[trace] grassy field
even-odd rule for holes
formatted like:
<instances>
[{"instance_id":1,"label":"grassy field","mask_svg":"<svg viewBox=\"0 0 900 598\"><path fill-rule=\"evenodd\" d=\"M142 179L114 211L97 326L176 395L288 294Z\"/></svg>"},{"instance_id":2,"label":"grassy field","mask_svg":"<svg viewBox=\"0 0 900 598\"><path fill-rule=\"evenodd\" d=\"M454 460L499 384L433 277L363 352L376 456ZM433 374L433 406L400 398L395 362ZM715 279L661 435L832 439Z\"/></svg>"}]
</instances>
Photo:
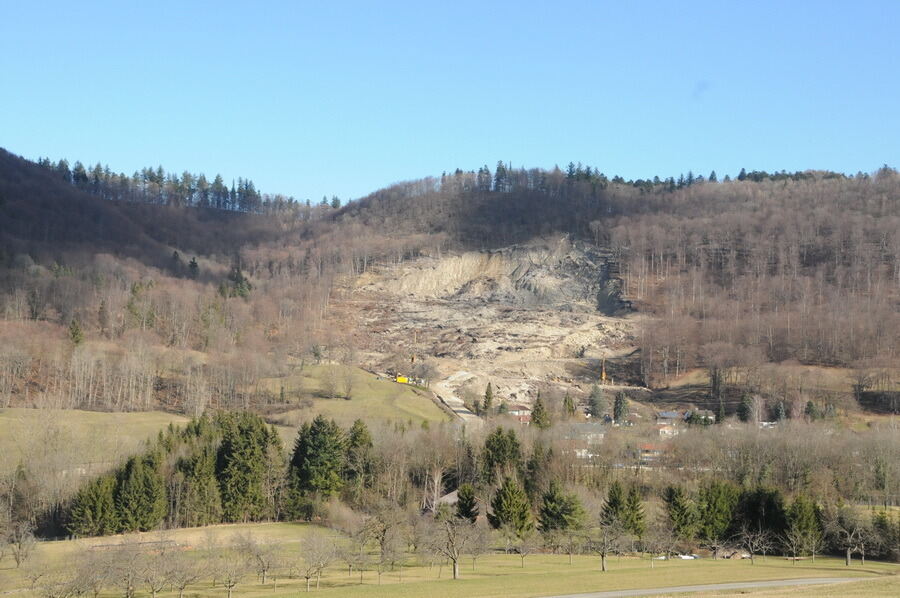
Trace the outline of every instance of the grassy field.
<instances>
[{"instance_id":1,"label":"grassy field","mask_svg":"<svg viewBox=\"0 0 900 598\"><path fill-rule=\"evenodd\" d=\"M170 423L181 424L188 421L186 417L160 412L113 413L72 410L9 408L0 411L0 471L9 471L18 464L23 454L58 444L70 455L79 455L80 465L89 464L103 465L139 451L145 441L155 435Z\"/></svg>"},{"instance_id":2,"label":"grassy field","mask_svg":"<svg viewBox=\"0 0 900 598\"><path fill-rule=\"evenodd\" d=\"M346 424L357 418L363 418L367 420L410 421L417 425L424 421L431 422L449 421L448 415L432 401L428 393L411 386L397 383L387 379L378 379L375 375L357 368L339 365L310 365L295 373L285 377L268 379L264 382L273 394L278 395L283 387L287 400L304 406L281 415L279 422L293 427L300 421L320 413ZM350 401L342 398L346 390L346 382L349 377L351 381Z\"/></svg>"},{"instance_id":3,"label":"grassy field","mask_svg":"<svg viewBox=\"0 0 900 598\"><path fill-rule=\"evenodd\" d=\"M844 567L841 560L825 558L793 564L780 558L758 559L756 566L744 561L657 561L651 570L649 559L633 557L610 558L608 572L601 573L597 556L576 556L571 566L564 555L538 554L527 556L524 569L518 556L496 553L480 557L474 570L469 559L462 562L462 580L452 581L448 566L432 566L411 556L403 567L383 573L380 582L374 570L348 575L347 569L338 562L328 569L317 592L323 596L371 598L436 597L500 597L521 598L593 591L811 577L847 577L876 578L864 583L831 587L752 590L739 591L760 597L794 595L805 596L896 596L899 579L900 565L869 562L864 568L857 560L851 568ZM289 564L301 560L303 537L315 533L337 536L335 532L307 524L274 523L247 525L225 525L138 535L140 541L173 540L184 549L201 553L213 545L226 545L238 534L250 532L258 539L278 546L286 565L276 574L277 589L271 580L263 587L255 574L249 572L235 590L235 597L292 596L305 591L305 579L289 577ZM75 555L90 545L109 545L122 541L122 536L79 541L42 542L31 561L16 571L9 556L0 561L0 589L27 597L39 595L29 590L28 571L70 566ZM201 598L225 595L225 590L207 580L189 588L187 596ZM171 591L159 595L168 598L177 595ZM119 592L107 591L103 596L116 596ZM141 587L138 596L147 596L147 592Z\"/></svg>"}]
</instances>

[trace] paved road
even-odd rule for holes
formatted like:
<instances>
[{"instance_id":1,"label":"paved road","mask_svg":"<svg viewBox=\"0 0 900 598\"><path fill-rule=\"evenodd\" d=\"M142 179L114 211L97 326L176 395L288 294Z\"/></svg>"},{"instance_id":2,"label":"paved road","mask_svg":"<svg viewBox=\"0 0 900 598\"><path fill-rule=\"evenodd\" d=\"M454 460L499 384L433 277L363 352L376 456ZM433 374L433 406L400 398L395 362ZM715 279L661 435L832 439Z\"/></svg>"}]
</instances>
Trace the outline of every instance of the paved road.
<instances>
[{"instance_id":1,"label":"paved road","mask_svg":"<svg viewBox=\"0 0 900 598\"><path fill-rule=\"evenodd\" d=\"M696 592L720 591L774 587L799 586L829 584L853 581L859 581L864 578L833 577L835 578L815 578L780 580L749 582L664 587L645 589L640 589L594 592L548 597L546 598L627 598L641 596L655 596L668 594Z\"/></svg>"}]
</instances>

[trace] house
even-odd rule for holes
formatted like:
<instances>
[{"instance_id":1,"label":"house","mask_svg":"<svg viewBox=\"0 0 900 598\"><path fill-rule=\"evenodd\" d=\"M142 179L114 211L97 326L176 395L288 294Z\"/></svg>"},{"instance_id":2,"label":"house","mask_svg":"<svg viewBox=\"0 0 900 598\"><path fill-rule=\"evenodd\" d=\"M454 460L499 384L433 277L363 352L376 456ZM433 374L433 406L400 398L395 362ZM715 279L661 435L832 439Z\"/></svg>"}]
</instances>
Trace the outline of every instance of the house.
<instances>
[{"instance_id":1,"label":"house","mask_svg":"<svg viewBox=\"0 0 900 598\"><path fill-rule=\"evenodd\" d=\"M657 423L654 427L658 435L662 438L671 438L677 435L680 430L673 424L661 423Z\"/></svg>"},{"instance_id":2,"label":"house","mask_svg":"<svg viewBox=\"0 0 900 598\"><path fill-rule=\"evenodd\" d=\"M526 425L530 424L532 411L530 407L522 404L514 404L509 407L507 413L521 424Z\"/></svg>"},{"instance_id":3,"label":"house","mask_svg":"<svg viewBox=\"0 0 900 598\"><path fill-rule=\"evenodd\" d=\"M656 413L656 423L663 425L676 425L676 424L684 421L685 417L685 413L680 411L660 411Z\"/></svg>"},{"instance_id":4,"label":"house","mask_svg":"<svg viewBox=\"0 0 900 598\"><path fill-rule=\"evenodd\" d=\"M596 448L603 442L605 435L605 429L604 425L598 422L582 422L574 423L564 424L563 431L563 437L566 442L567 450L572 452L577 458L586 459L594 457L598 455Z\"/></svg>"}]
</instances>

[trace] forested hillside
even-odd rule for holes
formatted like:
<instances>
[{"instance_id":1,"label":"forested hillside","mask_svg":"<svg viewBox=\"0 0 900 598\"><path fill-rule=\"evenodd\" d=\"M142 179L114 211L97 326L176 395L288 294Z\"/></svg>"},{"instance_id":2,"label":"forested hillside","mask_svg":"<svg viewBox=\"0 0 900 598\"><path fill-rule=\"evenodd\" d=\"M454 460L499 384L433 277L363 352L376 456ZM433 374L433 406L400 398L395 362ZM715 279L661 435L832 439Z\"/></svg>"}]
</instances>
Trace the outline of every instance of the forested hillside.
<instances>
[{"instance_id":1,"label":"forested hillside","mask_svg":"<svg viewBox=\"0 0 900 598\"><path fill-rule=\"evenodd\" d=\"M335 276L362 274L379 261L398 263L426 252L498 248L561 232L612 251L624 295L638 311L651 316L639 330L641 375L646 386L664 386L693 367L709 369L713 396L736 407L735 387L756 391L762 382L752 373L765 363L787 361L855 369L861 390L891 390L891 370L897 366L900 323L900 176L891 168L850 176L827 172L745 173L719 181L717 175L626 181L578 164L563 170L515 169L505 165L393 185L338 209L338 202L310 206L282 196L262 195L247 179L228 189L218 175L210 184L204 175L166 175L162 169L145 169L131 177L42 159L37 165L4 152L0 157L0 244L4 354L0 364L1 404L46 402L93 408L134 409L161 402L186 411L186 385L198 385L215 404L249 404L261 378L314 351L348 352L350 329L323 325ZM165 367L156 362L167 348ZM197 359L197 351L217 358Z\"/></svg>"}]
</instances>

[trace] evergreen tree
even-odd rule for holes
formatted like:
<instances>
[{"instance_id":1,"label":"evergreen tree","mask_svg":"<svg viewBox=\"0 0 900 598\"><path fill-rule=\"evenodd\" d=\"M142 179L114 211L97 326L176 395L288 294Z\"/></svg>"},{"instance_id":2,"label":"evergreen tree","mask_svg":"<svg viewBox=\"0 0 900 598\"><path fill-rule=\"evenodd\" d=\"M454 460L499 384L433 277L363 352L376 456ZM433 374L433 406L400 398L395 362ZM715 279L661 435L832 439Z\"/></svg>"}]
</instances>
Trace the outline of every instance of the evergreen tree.
<instances>
[{"instance_id":1,"label":"evergreen tree","mask_svg":"<svg viewBox=\"0 0 900 598\"><path fill-rule=\"evenodd\" d=\"M198 278L199 272L199 266L196 260L196 257L192 257L188 265L189 278L195 279Z\"/></svg>"},{"instance_id":2,"label":"evergreen tree","mask_svg":"<svg viewBox=\"0 0 900 598\"><path fill-rule=\"evenodd\" d=\"M529 498L532 502L537 502L550 483L550 477L552 474L550 467L552 455L552 449L546 449L540 440L536 440L534 446L532 453L526 464L525 471L525 482L524 486Z\"/></svg>"},{"instance_id":3,"label":"evergreen tree","mask_svg":"<svg viewBox=\"0 0 900 598\"><path fill-rule=\"evenodd\" d=\"M646 531L646 523L644 510L640 491L637 485L632 485L630 488L626 497L624 513L624 525L625 529L640 539Z\"/></svg>"},{"instance_id":4,"label":"evergreen tree","mask_svg":"<svg viewBox=\"0 0 900 598\"><path fill-rule=\"evenodd\" d=\"M627 399L624 392L618 392L615 398L613 414L613 418L616 423L623 423L628 414L627 411Z\"/></svg>"},{"instance_id":5,"label":"evergreen tree","mask_svg":"<svg viewBox=\"0 0 900 598\"><path fill-rule=\"evenodd\" d=\"M604 524L610 525L617 522L624 525L627 520L627 510L625 492L620 482L616 480L611 485L608 491L607 498L603 506L601 514L601 519Z\"/></svg>"},{"instance_id":6,"label":"evergreen tree","mask_svg":"<svg viewBox=\"0 0 900 598\"><path fill-rule=\"evenodd\" d=\"M597 384L593 384L589 398L589 412L592 418L602 418L606 413L608 406L602 390Z\"/></svg>"},{"instance_id":7,"label":"evergreen tree","mask_svg":"<svg viewBox=\"0 0 900 598\"><path fill-rule=\"evenodd\" d=\"M267 506L264 488L264 481L270 456L270 446L277 445L279 441L276 434L256 415L248 413L237 413L222 416L220 420L223 431L222 440L218 450L216 467L220 490L224 520L229 522L252 521L263 517Z\"/></svg>"},{"instance_id":8,"label":"evergreen tree","mask_svg":"<svg viewBox=\"0 0 900 598\"><path fill-rule=\"evenodd\" d=\"M74 499L69 515L69 521L66 528L75 536L96 536L113 534L119 530L119 524L114 495L116 486L115 476L106 475L95 479L77 493Z\"/></svg>"},{"instance_id":9,"label":"evergreen tree","mask_svg":"<svg viewBox=\"0 0 900 598\"><path fill-rule=\"evenodd\" d=\"M747 174L745 168L742 168L739 173L737 177L738 182L739 181L743 181L747 178Z\"/></svg>"},{"instance_id":10,"label":"evergreen tree","mask_svg":"<svg viewBox=\"0 0 900 598\"><path fill-rule=\"evenodd\" d=\"M749 529L756 531L768 531L774 536L779 536L786 530L786 517L783 498L780 491L774 488L758 487L753 489L745 489L741 494L735 512L737 523L735 527L745 526Z\"/></svg>"},{"instance_id":11,"label":"evergreen tree","mask_svg":"<svg viewBox=\"0 0 900 598\"><path fill-rule=\"evenodd\" d=\"M508 406L505 400L501 400L500 404L498 408L498 415L504 415L508 413Z\"/></svg>"},{"instance_id":12,"label":"evergreen tree","mask_svg":"<svg viewBox=\"0 0 900 598\"><path fill-rule=\"evenodd\" d=\"M819 411L814 402L810 400L806 404L804 412L808 419L814 420L819 418Z\"/></svg>"},{"instance_id":13,"label":"evergreen tree","mask_svg":"<svg viewBox=\"0 0 900 598\"><path fill-rule=\"evenodd\" d=\"M566 418L570 418L575 416L576 410L575 402L567 391L563 400L563 412Z\"/></svg>"},{"instance_id":14,"label":"evergreen tree","mask_svg":"<svg viewBox=\"0 0 900 598\"><path fill-rule=\"evenodd\" d=\"M713 480L700 488L698 505L699 537L710 546L716 547L727 538L732 525L733 517L739 498L738 490L728 482Z\"/></svg>"},{"instance_id":15,"label":"evergreen tree","mask_svg":"<svg viewBox=\"0 0 900 598\"><path fill-rule=\"evenodd\" d=\"M584 525L585 515L583 507L575 494L564 492L558 480L552 480L548 489L543 495L539 516L539 526L541 531L546 532L554 530L561 530L565 531L579 529Z\"/></svg>"},{"instance_id":16,"label":"evergreen tree","mask_svg":"<svg viewBox=\"0 0 900 598\"><path fill-rule=\"evenodd\" d=\"M294 489L304 494L314 494L322 496L329 496L340 490L343 484L341 476L345 460L345 440L343 430L332 420L326 420L322 415L318 415L311 424L306 422L299 430L290 464L290 477Z\"/></svg>"},{"instance_id":17,"label":"evergreen tree","mask_svg":"<svg viewBox=\"0 0 900 598\"><path fill-rule=\"evenodd\" d=\"M373 445L372 437L368 428L362 420L356 419L352 425L347 435L347 440L344 479L355 487L357 494L366 486L370 484L373 465L372 449Z\"/></svg>"},{"instance_id":18,"label":"evergreen tree","mask_svg":"<svg viewBox=\"0 0 900 598\"><path fill-rule=\"evenodd\" d=\"M514 530L519 537L526 535L534 526L526 493L512 477L506 477L492 500L492 512L488 514L488 519L491 525L496 529L507 526Z\"/></svg>"},{"instance_id":19,"label":"evergreen tree","mask_svg":"<svg viewBox=\"0 0 900 598\"><path fill-rule=\"evenodd\" d=\"M811 500L802 494L798 494L794 499L787 512L787 525L804 533L821 534L822 532L821 512L816 503Z\"/></svg>"},{"instance_id":20,"label":"evergreen tree","mask_svg":"<svg viewBox=\"0 0 900 598\"><path fill-rule=\"evenodd\" d=\"M668 486L663 493L663 499L668 517L671 522L674 535L680 540L687 542L693 541L697 531L698 515L694 505L680 486Z\"/></svg>"},{"instance_id":21,"label":"evergreen tree","mask_svg":"<svg viewBox=\"0 0 900 598\"><path fill-rule=\"evenodd\" d=\"M80 325L77 319L72 319L70 323L68 331L70 339L75 346L80 345L84 340L84 335Z\"/></svg>"},{"instance_id":22,"label":"evergreen tree","mask_svg":"<svg viewBox=\"0 0 900 598\"><path fill-rule=\"evenodd\" d=\"M513 429L506 430L498 426L485 438L482 457L483 473L484 478L487 483L492 483L498 475L510 475L517 471L521 461L521 451L518 439Z\"/></svg>"},{"instance_id":23,"label":"evergreen tree","mask_svg":"<svg viewBox=\"0 0 900 598\"><path fill-rule=\"evenodd\" d=\"M784 401L779 401L776 406L775 413L775 417L776 421L784 421L787 417L786 409L785 408Z\"/></svg>"},{"instance_id":24,"label":"evergreen tree","mask_svg":"<svg viewBox=\"0 0 900 598\"><path fill-rule=\"evenodd\" d=\"M492 386L489 381L486 388L483 399L483 410L486 415L491 415L493 408L493 395Z\"/></svg>"},{"instance_id":25,"label":"evergreen tree","mask_svg":"<svg viewBox=\"0 0 900 598\"><path fill-rule=\"evenodd\" d=\"M716 183L718 181L717 176L715 170L714 170L710 172L708 179L708 181L712 183Z\"/></svg>"},{"instance_id":26,"label":"evergreen tree","mask_svg":"<svg viewBox=\"0 0 900 598\"><path fill-rule=\"evenodd\" d=\"M479 509L474 488L471 484L465 483L458 488L457 495L456 513L459 518L475 523L479 513Z\"/></svg>"},{"instance_id":27,"label":"evergreen tree","mask_svg":"<svg viewBox=\"0 0 900 598\"><path fill-rule=\"evenodd\" d=\"M541 430L545 430L550 428L552 422L551 421L550 415L544 404L543 400L539 393L533 407L531 418L531 424Z\"/></svg>"},{"instance_id":28,"label":"evergreen tree","mask_svg":"<svg viewBox=\"0 0 900 598\"><path fill-rule=\"evenodd\" d=\"M157 467L155 457L131 457L120 473L117 482L115 496L116 511L121 530L125 532L148 531L157 527L166 515L167 506L165 486Z\"/></svg>"},{"instance_id":29,"label":"evergreen tree","mask_svg":"<svg viewBox=\"0 0 900 598\"><path fill-rule=\"evenodd\" d=\"M737 412L738 417L741 421L746 423L751 421L753 409L751 398L746 394L744 394L738 407Z\"/></svg>"},{"instance_id":30,"label":"evergreen tree","mask_svg":"<svg viewBox=\"0 0 900 598\"><path fill-rule=\"evenodd\" d=\"M183 498L179 504L181 511L179 518L183 525L191 527L202 526L222 522L222 505L219 487L216 477L216 452L211 443L204 446L192 456L181 461L178 467L184 478Z\"/></svg>"}]
</instances>

